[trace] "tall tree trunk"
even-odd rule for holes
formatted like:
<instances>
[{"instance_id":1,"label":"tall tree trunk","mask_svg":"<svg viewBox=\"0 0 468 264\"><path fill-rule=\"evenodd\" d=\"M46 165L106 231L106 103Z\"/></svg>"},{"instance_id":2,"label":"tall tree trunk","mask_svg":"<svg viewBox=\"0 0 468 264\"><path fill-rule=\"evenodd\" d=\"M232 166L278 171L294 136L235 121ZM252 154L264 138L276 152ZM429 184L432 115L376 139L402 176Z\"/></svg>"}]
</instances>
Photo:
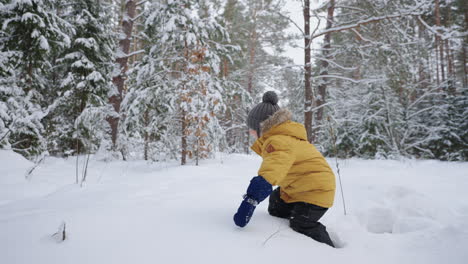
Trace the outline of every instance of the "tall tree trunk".
<instances>
[{"instance_id":1,"label":"tall tree trunk","mask_svg":"<svg viewBox=\"0 0 468 264\"><path fill-rule=\"evenodd\" d=\"M254 88L253 83L255 75L255 60L257 43L258 39L257 30L257 3L254 3L255 6L253 11L252 20L253 21L249 40L249 69L247 83L247 90L249 95L253 97ZM250 140L249 127L245 132L245 138L246 138L244 147L244 151L247 155L250 150ZM247 115L248 113L250 111L247 111Z\"/></svg>"},{"instance_id":2,"label":"tall tree trunk","mask_svg":"<svg viewBox=\"0 0 468 264\"><path fill-rule=\"evenodd\" d=\"M131 52L133 55L129 58L130 60L130 65L132 65L137 60L137 56L136 51L138 50L139 46L139 42L140 42L138 38L136 37L134 37L133 40ZM132 34L133 36L137 36L138 34L138 27L135 26ZM135 16L138 16L138 14L135 14Z\"/></svg>"},{"instance_id":3,"label":"tall tree trunk","mask_svg":"<svg viewBox=\"0 0 468 264\"><path fill-rule=\"evenodd\" d=\"M186 164L187 150L187 137L186 133L187 125L186 113L183 109L181 112L182 127L180 128L182 129L181 146L182 150L181 155L181 165L185 165Z\"/></svg>"},{"instance_id":4,"label":"tall tree trunk","mask_svg":"<svg viewBox=\"0 0 468 264\"><path fill-rule=\"evenodd\" d=\"M311 52L310 19L310 0L304 0L303 12L304 22L304 45L305 49L304 60L304 86L305 90L304 117L304 123L307 133L307 137L309 142L313 142L312 117L312 108L313 96L311 86Z\"/></svg>"},{"instance_id":5,"label":"tall tree trunk","mask_svg":"<svg viewBox=\"0 0 468 264\"><path fill-rule=\"evenodd\" d=\"M110 103L112 104L116 113L119 114L124 91L126 77L126 73L128 68L128 56L130 49L133 27L133 19L135 18L136 6L136 1L130 0L122 0L123 3L125 3L125 12L127 14L123 16L122 21L122 29L124 36L119 41L119 50L116 62L118 64L120 72L112 79L113 83L117 89L118 93L113 95L109 99ZM116 147L118 132L119 117L109 117L108 119L111 129L111 135L114 151Z\"/></svg>"},{"instance_id":6,"label":"tall tree trunk","mask_svg":"<svg viewBox=\"0 0 468 264\"><path fill-rule=\"evenodd\" d=\"M255 60L256 50L257 40L256 23L254 18L254 23L253 32L251 32L251 37L249 43L249 69L247 85L247 89L250 95L254 94L253 93L253 83L255 72Z\"/></svg>"},{"instance_id":7,"label":"tall tree trunk","mask_svg":"<svg viewBox=\"0 0 468 264\"><path fill-rule=\"evenodd\" d=\"M195 155L195 165L197 166L199 165L200 153L200 140L197 136L196 144Z\"/></svg>"},{"instance_id":8,"label":"tall tree trunk","mask_svg":"<svg viewBox=\"0 0 468 264\"><path fill-rule=\"evenodd\" d=\"M455 85L454 87L455 79L454 71L453 58L453 52L451 49L448 38L446 41L445 39L445 46L447 61L447 67L448 73L447 71L448 86L447 84L449 93L454 94L455 94Z\"/></svg>"},{"instance_id":9,"label":"tall tree trunk","mask_svg":"<svg viewBox=\"0 0 468 264\"><path fill-rule=\"evenodd\" d=\"M316 100L317 113L313 131L313 138L312 140L314 143L317 137L320 126L323 120L324 107L322 107L325 103L326 99L327 87L329 78L324 77L319 78L318 93ZM325 76L329 74L328 67L329 65L328 60L332 59L330 54L331 44L331 33L327 33L324 37L324 43L322 53L325 60L321 60L320 65L320 75ZM325 30L330 29L333 25L335 4L335 0L330 0L327 10L327 22Z\"/></svg>"},{"instance_id":10,"label":"tall tree trunk","mask_svg":"<svg viewBox=\"0 0 468 264\"><path fill-rule=\"evenodd\" d=\"M439 63L438 46L439 41L438 40L438 36L436 36L435 47L435 57L434 55L435 61L436 76L436 80L438 87L440 84L440 78Z\"/></svg>"},{"instance_id":11,"label":"tall tree trunk","mask_svg":"<svg viewBox=\"0 0 468 264\"><path fill-rule=\"evenodd\" d=\"M447 77L451 83L454 81L454 71L453 56L453 52L451 49L450 44L450 40L446 39L444 44L445 44L446 55L447 61ZM451 27L453 22L450 20L452 20L451 15L451 8L446 8L446 19L445 26L450 27Z\"/></svg>"},{"instance_id":12,"label":"tall tree trunk","mask_svg":"<svg viewBox=\"0 0 468 264\"><path fill-rule=\"evenodd\" d=\"M448 67L448 77L453 79L454 77L454 62L453 51L451 47L450 42L449 40L446 40L447 61Z\"/></svg>"},{"instance_id":13,"label":"tall tree trunk","mask_svg":"<svg viewBox=\"0 0 468 264\"><path fill-rule=\"evenodd\" d=\"M439 35L436 35L436 46L438 47L439 55L440 68L441 80L443 82L445 81L445 77L444 60L444 47L443 42ZM436 26L438 27L442 26L441 25L440 5L439 0L435 0L435 14ZM440 32L439 30L436 32Z\"/></svg>"},{"instance_id":14,"label":"tall tree trunk","mask_svg":"<svg viewBox=\"0 0 468 264\"><path fill-rule=\"evenodd\" d=\"M222 64L223 66L222 75L224 78L228 78L229 76L229 61L227 59L223 59L223 63Z\"/></svg>"},{"instance_id":15,"label":"tall tree trunk","mask_svg":"<svg viewBox=\"0 0 468 264\"><path fill-rule=\"evenodd\" d=\"M247 127L246 131L243 130L245 129L241 129L245 132L242 133L243 134L244 144L244 151L247 155L249 153L250 149L250 137L249 128ZM248 109L246 109L245 116L248 116L248 114L250 110Z\"/></svg>"},{"instance_id":16,"label":"tall tree trunk","mask_svg":"<svg viewBox=\"0 0 468 264\"><path fill-rule=\"evenodd\" d=\"M150 122L149 115L149 110L147 109L144 113L144 117L143 115L144 121L144 129L145 127L144 136L144 160L148 160L149 142L149 134L148 127Z\"/></svg>"},{"instance_id":17,"label":"tall tree trunk","mask_svg":"<svg viewBox=\"0 0 468 264\"><path fill-rule=\"evenodd\" d=\"M468 36L465 36L464 39L462 46L462 60L464 77L463 78L464 87L467 87L468 85L468 71L467 58L468 54L467 50L468 44ZM468 31L468 8L465 8L464 17L464 28L465 32Z\"/></svg>"},{"instance_id":18,"label":"tall tree trunk","mask_svg":"<svg viewBox=\"0 0 468 264\"><path fill-rule=\"evenodd\" d=\"M468 54L466 46L467 48L468 44L468 41L464 42L467 43L462 46L462 58L463 70L464 74L463 81L464 87L467 87L468 85L468 75L467 58Z\"/></svg>"},{"instance_id":19,"label":"tall tree trunk","mask_svg":"<svg viewBox=\"0 0 468 264\"><path fill-rule=\"evenodd\" d=\"M425 59L429 60L426 56L426 58L422 56L423 55L422 53L419 57L418 62L418 82L419 84L414 94L414 98L411 100L413 101L421 95L422 95L427 88L430 83L430 77L428 73L426 68ZM424 27L420 21L417 22L418 32L418 37L421 42L425 41L424 40Z\"/></svg>"},{"instance_id":20,"label":"tall tree trunk","mask_svg":"<svg viewBox=\"0 0 468 264\"><path fill-rule=\"evenodd\" d=\"M188 151L187 138L188 133L187 129L189 126L188 113L181 107L180 111L181 129L182 134L181 135L181 165L186 165ZM188 62L190 58L188 45L186 40L184 40L184 46L183 53L184 61L181 66L183 73L185 79L189 75ZM186 80L183 80L181 85L182 95L183 96L179 99L183 102L188 102L189 98L185 90L187 89ZM185 27L184 30L188 30Z\"/></svg>"}]
</instances>

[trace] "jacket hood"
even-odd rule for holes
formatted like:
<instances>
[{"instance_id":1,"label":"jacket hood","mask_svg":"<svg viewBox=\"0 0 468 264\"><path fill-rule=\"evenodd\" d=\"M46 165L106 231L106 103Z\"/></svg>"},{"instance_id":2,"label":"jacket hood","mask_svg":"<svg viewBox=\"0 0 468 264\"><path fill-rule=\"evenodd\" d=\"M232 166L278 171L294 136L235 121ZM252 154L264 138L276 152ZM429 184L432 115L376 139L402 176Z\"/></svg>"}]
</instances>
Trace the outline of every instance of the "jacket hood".
<instances>
[{"instance_id":1,"label":"jacket hood","mask_svg":"<svg viewBox=\"0 0 468 264\"><path fill-rule=\"evenodd\" d=\"M271 116L260 124L261 131L263 139L273 135L283 135L292 136L302 140L307 140L307 136L305 128L302 124L297 123L291 121L292 113L288 109L282 108L276 112Z\"/></svg>"}]
</instances>

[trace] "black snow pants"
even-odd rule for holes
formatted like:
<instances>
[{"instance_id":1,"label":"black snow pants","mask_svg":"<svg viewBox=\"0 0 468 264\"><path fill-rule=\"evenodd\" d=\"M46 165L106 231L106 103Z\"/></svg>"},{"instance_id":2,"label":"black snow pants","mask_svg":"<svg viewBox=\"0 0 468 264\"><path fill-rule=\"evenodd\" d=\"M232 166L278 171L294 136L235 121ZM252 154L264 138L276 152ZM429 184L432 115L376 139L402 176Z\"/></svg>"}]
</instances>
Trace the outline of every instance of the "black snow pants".
<instances>
[{"instance_id":1,"label":"black snow pants","mask_svg":"<svg viewBox=\"0 0 468 264\"><path fill-rule=\"evenodd\" d=\"M317 241L334 247L333 243L330 238L325 226L318 221L325 213L329 209L315 205L303 202L287 203L280 198L280 188L277 188L270 194L268 211L270 215L282 218L290 219L290 227L295 231L310 237Z\"/></svg>"}]
</instances>

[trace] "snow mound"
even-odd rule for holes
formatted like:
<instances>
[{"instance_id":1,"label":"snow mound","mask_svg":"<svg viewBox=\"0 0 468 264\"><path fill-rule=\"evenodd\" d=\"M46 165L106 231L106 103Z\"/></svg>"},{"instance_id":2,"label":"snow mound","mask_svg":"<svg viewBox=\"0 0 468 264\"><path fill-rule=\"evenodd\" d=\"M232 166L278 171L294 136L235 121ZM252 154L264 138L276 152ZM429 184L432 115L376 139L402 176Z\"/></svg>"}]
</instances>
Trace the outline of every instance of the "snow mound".
<instances>
[{"instance_id":1,"label":"snow mound","mask_svg":"<svg viewBox=\"0 0 468 264\"><path fill-rule=\"evenodd\" d=\"M10 184L24 182L25 180L25 174L28 169L34 164L29 161L19 154L13 151L9 150L0 150L0 184Z\"/></svg>"},{"instance_id":2,"label":"snow mound","mask_svg":"<svg viewBox=\"0 0 468 264\"><path fill-rule=\"evenodd\" d=\"M367 211L365 218L365 225L368 231L372 233L392 233L393 227L394 217L395 219L394 213L390 209L386 208L379 208L375 207L377 208L372 208Z\"/></svg>"},{"instance_id":3,"label":"snow mound","mask_svg":"<svg viewBox=\"0 0 468 264\"><path fill-rule=\"evenodd\" d=\"M449 210L440 205L433 199L408 188L399 186L394 186L389 188L384 196L378 201L379 205L374 206L368 209L361 214L361 222L369 232L379 234L387 233L398 234L418 231L440 226L444 222L446 217L452 214Z\"/></svg>"}]
</instances>

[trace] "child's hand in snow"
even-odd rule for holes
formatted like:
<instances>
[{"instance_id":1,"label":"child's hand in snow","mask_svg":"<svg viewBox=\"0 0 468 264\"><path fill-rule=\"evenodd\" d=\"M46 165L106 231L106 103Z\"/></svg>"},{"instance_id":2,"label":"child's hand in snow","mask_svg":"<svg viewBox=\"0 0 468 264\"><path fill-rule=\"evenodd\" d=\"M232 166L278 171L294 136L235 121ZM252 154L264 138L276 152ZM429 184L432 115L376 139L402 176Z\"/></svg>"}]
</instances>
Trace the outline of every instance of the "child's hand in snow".
<instances>
[{"instance_id":1,"label":"child's hand in snow","mask_svg":"<svg viewBox=\"0 0 468 264\"><path fill-rule=\"evenodd\" d=\"M262 176L255 176L251 181L248 187L246 196L244 194L244 200L241 204L237 212L234 216L234 221L237 226L244 227L249 222L258 203L265 199L271 194L272 190L272 185L265 180Z\"/></svg>"},{"instance_id":2,"label":"child's hand in snow","mask_svg":"<svg viewBox=\"0 0 468 264\"><path fill-rule=\"evenodd\" d=\"M253 214L256 207L255 202L249 198L245 198L242 202L237 212L234 216L234 221L237 226L242 227L246 226Z\"/></svg>"}]
</instances>

